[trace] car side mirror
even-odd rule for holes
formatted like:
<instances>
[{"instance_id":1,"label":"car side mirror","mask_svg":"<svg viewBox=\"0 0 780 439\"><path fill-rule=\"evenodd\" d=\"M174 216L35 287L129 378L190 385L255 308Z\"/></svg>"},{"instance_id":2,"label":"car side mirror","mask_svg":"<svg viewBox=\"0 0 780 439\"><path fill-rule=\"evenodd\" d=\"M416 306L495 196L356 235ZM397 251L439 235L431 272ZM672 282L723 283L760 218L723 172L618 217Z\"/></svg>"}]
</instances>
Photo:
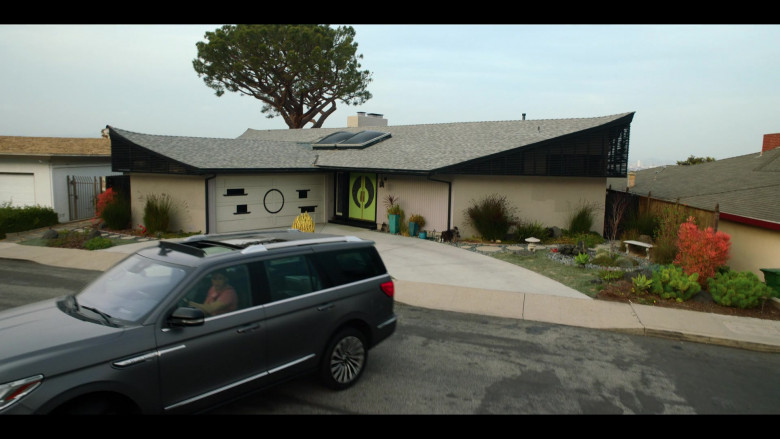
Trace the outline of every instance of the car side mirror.
<instances>
[{"instance_id":1,"label":"car side mirror","mask_svg":"<svg viewBox=\"0 0 780 439\"><path fill-rule=\"evenodd\" d=\"M189 307L178 307L171 315L168 320L168 323L172 326L198 326L203 324L205 319L205 313L200 309Z\"/></svg>"}]
</instances>

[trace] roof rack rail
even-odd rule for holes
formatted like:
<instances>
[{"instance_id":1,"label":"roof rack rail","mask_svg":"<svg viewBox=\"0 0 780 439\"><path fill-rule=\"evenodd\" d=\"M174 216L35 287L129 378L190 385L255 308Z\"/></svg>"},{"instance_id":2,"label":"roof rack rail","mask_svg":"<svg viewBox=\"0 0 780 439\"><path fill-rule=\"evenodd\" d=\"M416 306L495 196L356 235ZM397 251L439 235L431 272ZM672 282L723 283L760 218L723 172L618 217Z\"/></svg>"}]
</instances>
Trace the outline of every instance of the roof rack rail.
<instances>
[{"instance_id":1,"label":"roof rack rail","mask_svg":"<svg viewBox=\"0 0 780 439\"><path fill-rule=\"evenodd\" d=\"M364 241L355 236L335 236L337 237L319 238L286 241L264 244L259 244L250 246L241 251L242 253L246 254L265 251L272 249L291 247L313 244L318 244L338 242L360 242Z\"/></svg>"},{"instance_id":2,"label":"roof rack rail","mask_svg":"<svg viewBox=\"0 0 780 439\"><path fill-rule=\"evenodd\" d=\"M206 254L204 250L199 248L193 247L188 245L175 242L166 241L160 240L159 242L160 254L165 254L170 251L177 251L189 254L198 257L204 257Z\"/></svg>"},{"instance_id":3,"label":"roof rack rail","mask_svg":"<svg viewBox=\"0 0 780 439\"><path fill-rule=\"evenodd\" d=\"M237 238L259 236L264 236L282 234L287 234L291 232L303 233L300 230L290 228L286 229L279 229L257 230L240 231L220 233L203 234L193 235L187 237L180 241L186 243L205 240L217 240L222 241L231 238Z\"/></svg>"}]
</instances>

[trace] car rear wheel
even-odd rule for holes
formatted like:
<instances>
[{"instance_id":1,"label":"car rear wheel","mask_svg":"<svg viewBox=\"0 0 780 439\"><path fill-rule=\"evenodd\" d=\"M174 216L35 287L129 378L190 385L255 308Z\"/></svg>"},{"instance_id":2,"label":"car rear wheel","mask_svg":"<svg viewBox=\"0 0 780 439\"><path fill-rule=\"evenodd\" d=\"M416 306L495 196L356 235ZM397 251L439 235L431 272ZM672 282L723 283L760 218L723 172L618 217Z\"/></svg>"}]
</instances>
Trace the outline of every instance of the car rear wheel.
<instances>
[{"instance_id":1,"label":"car rear wheel","mask_svg":"<svg viewBox=\"0 0 780 439\"><path fill-rule=\"evenodd\" d=\"M366 347L365 335L357 329L347 328L337 333L331 340L323 358L320 373L323 384L330 388L337 390L343 390L353 385L362 375L368 360L368 351Z\"/></svg>"}]
</instances>

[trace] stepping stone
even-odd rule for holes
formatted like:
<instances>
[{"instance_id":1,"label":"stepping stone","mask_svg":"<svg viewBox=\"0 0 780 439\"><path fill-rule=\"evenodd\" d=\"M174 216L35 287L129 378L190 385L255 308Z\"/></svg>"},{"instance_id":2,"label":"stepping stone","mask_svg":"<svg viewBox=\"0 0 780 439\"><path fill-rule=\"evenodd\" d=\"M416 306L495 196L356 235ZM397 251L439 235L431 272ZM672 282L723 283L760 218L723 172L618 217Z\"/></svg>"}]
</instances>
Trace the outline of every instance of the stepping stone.
<instances>
[{"instance_id":1,"label":"stepping stone","mask_svg":"<svg viewBox=\"0 0 780 439\"><path fill-rule=\"evenodd\" d=\"M476 248L477 251L486 252L490 253L499 252L503 250L500 246L481 246Z\"/></svg>"}]
</instances>

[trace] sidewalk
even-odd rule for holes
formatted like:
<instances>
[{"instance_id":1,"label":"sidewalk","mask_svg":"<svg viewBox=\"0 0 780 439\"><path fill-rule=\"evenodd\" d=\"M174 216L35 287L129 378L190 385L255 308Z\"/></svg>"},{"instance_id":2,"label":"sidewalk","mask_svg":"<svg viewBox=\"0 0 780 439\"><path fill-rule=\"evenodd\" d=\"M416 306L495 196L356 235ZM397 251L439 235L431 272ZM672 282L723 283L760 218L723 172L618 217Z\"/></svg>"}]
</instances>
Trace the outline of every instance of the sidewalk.
<instances>
[{"instance_id":1,"label":"sidewalk","mask_svg":"<svg viewBox=\"0 0 780 439\"><path fill-rule=\"evenodd\" d=\"M414 306L450 311L519 319L720 345L766 352L780 352L780 321L739 317L597 300L539 274L483 254L429 241L334 224L317 224L317 232L354 236L374 242L396 284L395 298L398 302ZM27 237L39 237L46 229L17 235L11 234L0 242L0 258L31 260L41 264L80 269L105 270L139 248L156 245L156 240L147 240L97 251L53 248L22 245L15 243Z\"/></svg>"}]
</instances>

